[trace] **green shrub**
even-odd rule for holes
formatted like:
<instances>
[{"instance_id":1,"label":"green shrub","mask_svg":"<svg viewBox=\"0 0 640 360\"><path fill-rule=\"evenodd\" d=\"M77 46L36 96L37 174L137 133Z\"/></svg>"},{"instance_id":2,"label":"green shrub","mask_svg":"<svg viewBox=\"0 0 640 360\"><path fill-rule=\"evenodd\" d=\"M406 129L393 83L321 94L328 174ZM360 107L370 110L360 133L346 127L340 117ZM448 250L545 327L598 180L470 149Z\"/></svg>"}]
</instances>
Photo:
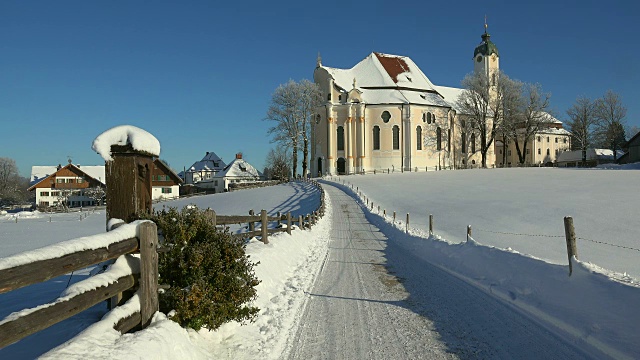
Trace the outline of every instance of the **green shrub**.
<instances>
[{"instance_id":1,"label":"green shrub","mask_svg":"<svg viewBox=\"0 0 640 360\"><path fill-rule=\"evenodd\" d=\"M212 330L229 321L254 321L259 309L246 304L256 298L256 287L259 283L253 268L258 263L252 263L246 254L243 240L232 236L228 230L219 230L214 227L203 211L195 207L185 207L181 212L174 208L164 209L151 215L142 216L157 223L160 235L165 239L160 244L169 251L159 255L159 284L170 284L170 288L160 295L160 311L166 313L175 310L171 318L182 326L198 330L203 326Z\"/></svg>"}]
</instances>

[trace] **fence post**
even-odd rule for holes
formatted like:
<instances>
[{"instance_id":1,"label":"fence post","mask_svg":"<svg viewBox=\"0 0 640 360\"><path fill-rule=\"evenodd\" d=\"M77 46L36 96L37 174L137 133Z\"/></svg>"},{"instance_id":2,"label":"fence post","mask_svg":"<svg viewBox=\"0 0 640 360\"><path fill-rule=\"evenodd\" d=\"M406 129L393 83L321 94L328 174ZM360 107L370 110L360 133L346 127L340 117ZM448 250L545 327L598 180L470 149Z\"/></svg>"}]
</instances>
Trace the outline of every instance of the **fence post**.
<instances>
[{"instance_id":1,"label":"fence post","mask_svg":"<svg viewBox=\"0 0 640 360\"><path fill-rule=\"evenodd\" d=\"M281 225L281 214L278 210L277 215L277 219L278 217L277 224L278 226Z\"/></svg>"},{"instance_id":2,"label":"fence post","mask_svg":"<svg viewBox=\"0 0 640 360\"><path fill-rule=\"evenodd\" d=\"M131 145L111 145L111 151L113 160L105 162L105 170L106 196L107 203L106 208L106 222L113 218L121 219L129 223L135 215L142 212L152 213L152 186L153 156L145 152L134 150Z\"/></svg>"},{"instance_id":3,"label":"fence post","mask_svg":"<svg viewBox=\"0 0 640 360\"><path fill-rule=\"evenodd\" d=\"M262 234L262 241L265 245L269 243L268 238L268 226L267 211L263 209L261 211L261 220L262 226L261 230Z\"/></svg>"},{"instance_id":4,"label":"fence post","mask_svg":"<svg viewBox=\"0 0 640 360\"><path fill-rule=\"evenodd\" d=\"M253 221L250 221L249 224L249 231L251 232L255 231L255 225ZM255 214L253 209L249 210L249 216L254 216Z\"/></svg>"},{"instance_id":5,"label":"fence post","mask_svg":"<svg viewBox=\"0 0 640 360\"><path fill-rule=\"evenodd\" d=\"M213 210L209 208L205 211L205 215L211 222L214 227L216 227L217 223L217 216L214 210Z\"/></svg>"},{"instance_id":6,"label":"fence post","mask_svg":"<svg viewBox=\"0 0 640 360\"><path fill-rule=\"evenodd\" d=\"M433 235L433 216L431 213L429 216L429 235Z\"/></svg>"},{"instance_id":7,"label":"fence post","mask_svg":"<svg viewBox=\"0 0 640 360\"><path fill-rule=\"evenodd\" d=\"M469 239L472 235L472 230L471 225L468 225L467 228L467 241L468 243Z\"/></svg>"},{"instance_id":8,"label":"fence post","mask_svg":"<svg viewBox=\"0 0 640 360\"><path fill-rule=\"evenodd\" d=\"M303 222L303 216L301 215L300 214L298 218L299 228L303 230L304 229Z\"/></svg>"},{"instance_id":9,"label":"fence post","mask_svg":"<svg viewBox=\"0 0 640 360\"><path fill-rule=\"evenodd\" d=\"M140 297L141 327L145 328L149 325L154 314L159 310L158 295L158 262L157 245L158 241L156 224L152 222L145 222L140 225L140 236L139 240L140 258L140 287L139 291Z\"/></svg>"},{"instance_id":10,"label":"fence post","mask_svg":"<svg viewBox=\"0 0 640 360\"><path fill-rule=\"evenodd\" d=\"M409 223L409 213L407 213L406 218L406 223L405 232L408 233Z\"/></svg>"},{"instance_id":11,"label":"fence post","mask_svg":"<svg viewBox=\"0 0 640 360\"><path fill-rule=\"evenodd\" d=\"M383 209L383 217L386 218L386 209Z\"/></svg>"},{"instance_id":12,"label":"fence post","mask_svg":"<svg viewBox=\"0 0 640 360\"><path fill-rule=\"evenodd\" d=\"M395 225L396 219L396 213L394 210L393 215L393 222Z\"/></svg>"},{"instance_id":13,"label":"fence post","mask_svg":"<svg viewBox=\"0 0 640 360\"><path fill-rule=\"evenodd\" d=\"M290 236L291 234L291 224L292 226L291 218L291 214L289 211L287 214L287 232Z\"/></svg>"},{"instance_id":14,"label":"fence post","mask_svg":"<svg viewBox=\"0 0 640 360\"><path fill-rule=\"evenodd\" d=\"M565 232L567 249L569 265L569 277L572 273L572 257L576 256L577 259L577 251L576 238L574 226L572 217L566 216L564 219Z\"/></svg>"}]
</instances>

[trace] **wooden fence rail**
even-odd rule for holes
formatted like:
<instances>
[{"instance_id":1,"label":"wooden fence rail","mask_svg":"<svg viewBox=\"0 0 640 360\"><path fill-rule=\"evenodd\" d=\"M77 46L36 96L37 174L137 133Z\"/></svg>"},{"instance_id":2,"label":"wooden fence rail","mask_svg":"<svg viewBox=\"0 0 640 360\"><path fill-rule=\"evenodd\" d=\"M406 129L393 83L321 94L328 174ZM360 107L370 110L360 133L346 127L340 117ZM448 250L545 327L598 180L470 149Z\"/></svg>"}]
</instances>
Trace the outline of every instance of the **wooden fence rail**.
<instances>
[{"instance_id":1,"label":"wooden fence rail","mask_svg":"<svg viewBox=\"0 0 640 360\"><path fill-rule=\"evenodd\" d=\"M150 221L130 226L137 226L140 237L128 238L94 250L84 250L53 258L10 267L0 270L0 293L5 293L26 286L46 281L55 277L131 253L140 251L140 274L131 274L122 276L116 281L76 295L70 298L58 299L48 304L44 304L35 308L31 311L19 316L10 315L0 321L0 348L11 344L23 338L66 319L131 288L138 287L141 305L140 313L132 317L138 320L119 323L116 329L124 333L138 325L146 327L154 314L158 309L157 280L158 276L157 253L157 226ZM11 257L2 259L10 263ZM29 251L18 255L29 255Z\"/></svg>"}]
</instances>

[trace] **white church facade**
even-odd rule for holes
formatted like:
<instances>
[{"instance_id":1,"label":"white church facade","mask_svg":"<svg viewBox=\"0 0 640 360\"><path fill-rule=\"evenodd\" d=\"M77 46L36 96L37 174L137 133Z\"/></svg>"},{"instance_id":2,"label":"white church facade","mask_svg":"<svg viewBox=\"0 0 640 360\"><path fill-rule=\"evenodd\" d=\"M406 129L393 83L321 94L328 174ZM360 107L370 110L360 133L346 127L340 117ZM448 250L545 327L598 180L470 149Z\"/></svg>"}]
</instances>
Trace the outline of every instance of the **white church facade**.
<instances>
[{"instance_id":1,"label":"white church facade","mask_svg":"<svg viewBox=\"0 0 640 360\"><path fill-rule=\"evenodd\" d=\"M314 73L314 80L321 90L324 102L317 110L316 118L312 125L311 174L349 174L373 171L421 171L445 168L458 168L479 167L481 163L480 140L464 126L466 117L456 106L457 99L464 89L434 85L429 79L409 57L374 52L350 69L341 69L324 66L319 57ZM499 68L499 56L497 48L490 40L489 33L482 34L482 42L475 48L473 60L475 71L484 71L490 79ZM488 168L496 165L496 148L492 145L487 153L486 161Z\"/></svg>"}]
</instances>

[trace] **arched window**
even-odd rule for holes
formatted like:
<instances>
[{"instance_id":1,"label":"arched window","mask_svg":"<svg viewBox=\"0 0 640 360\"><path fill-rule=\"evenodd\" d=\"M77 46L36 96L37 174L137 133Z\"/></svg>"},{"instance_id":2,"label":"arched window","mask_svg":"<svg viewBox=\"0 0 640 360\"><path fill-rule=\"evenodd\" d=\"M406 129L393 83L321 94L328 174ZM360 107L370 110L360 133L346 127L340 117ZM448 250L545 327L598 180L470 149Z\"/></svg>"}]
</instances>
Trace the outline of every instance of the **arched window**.
<instances>
[{"instance_id":1,"label":"arched window","mask_svg":"<svg viewBox=\"0 0 640 360\"><path fill-rule=\"evenodd\" d=\"M438 127L436 131L437 143L437 149L438 151L442 150L442 131L440 127Z\"/></svg>"},{"instance_id":2,"label":"arched window","mask_svg":"<svg viewBox=\"0 0 640 360\"><path fill-rule=\"evenodd\" d=\"M461 135L461 149L462 153L466 153L467 151L466 137L466 133L464 132L462 132Z\"/></svg>"},{"instance_id":3,"label":"arched window","mask_svg":"<svg viewBox=\"0 0 640 360\"><path fill-rule=\"evenodd\" d=\"M384 123L388 123L391 117L391 114L389 113L390 112L385 110L381 115L381 117Z\"/></svg>"},{"instance_id":4,"label":"arched window","mask_svg":"<svg viewBox=\"0 0 640 360\"><path fill-rule=\"evenodd\" d=\"M448 129L447 140L447 151L450 152L451 152L451 129Z\"/></svg>"},{"instance_id":5,"label":"arched window","mask_svg":"<svg viewBox=\"0 0 640 360\"><path fill-rule=\"evenodd\" d=\"M416 129L416 140L417 150L422 150L422 129L419 125Z\"/></svg>"},{"instance_id":6,"label":"arched window","mask_svg":"<svg viewBox=\"0 0 640 360\"><path fill-rule=\"evenodd\" d=\"M432 120L432 115L429 111L427 114L427 123L430 124L431 124Z\"/></svg>"},{"instance_id":7,"label":"arched window","mask_svg":"<svg viewBox=\"0 0 640 360\"><path fill-rule=\"evenodd\" d=\"M432 123L435 124L436 122L436 117L434 113L432 116Z\"/></svg>"},{"instance_id":8,"label":"arched window","mask_svg":"<svg viewBox=\"0 0 640 360\"><path fill-rule=\"evenodd\" d=\"M475 134L472 134L471 139L471 152L474 153L476 152L476 147Z\"/></svg>"},{"instance_id":9,"label":"arched window","mask_svg":"<svg viewBox=\"0 0 640 360\"><path fill-rule=\"evenodd\" d=\"M550 155L550 150L548 147L547 150L546 154L549 155Z\"/></svg>"},{"instance_id":10,"label":"arched window","mask_svg":"<svg viewBox=\"0 0 640 360\"><path fill-rule=\"evenodd\" d=\"M380 130L379 126L374 126L373 131L373 150L380 150Z\"/></svg>"},{"instance_id":11,"label":"arched window","mask_svg":"<svg viewBox=\"0 0 640 360\"><path fill-rule=\"evenodd\" d=\"M393 134L393 150L399 150L399 127L396 125L394 125L392 130Z\"/></svg>"},{"instance_id":12,"label":"arched window","mask_svg":"<svg viewBox=\"0 0 640 360\"><path fill-rule=\"evenodd\" d=\"M339 151L344 150L344 129L342 126L338 126L337 129L337 150Z\"/></svg>"}]
</instances>

